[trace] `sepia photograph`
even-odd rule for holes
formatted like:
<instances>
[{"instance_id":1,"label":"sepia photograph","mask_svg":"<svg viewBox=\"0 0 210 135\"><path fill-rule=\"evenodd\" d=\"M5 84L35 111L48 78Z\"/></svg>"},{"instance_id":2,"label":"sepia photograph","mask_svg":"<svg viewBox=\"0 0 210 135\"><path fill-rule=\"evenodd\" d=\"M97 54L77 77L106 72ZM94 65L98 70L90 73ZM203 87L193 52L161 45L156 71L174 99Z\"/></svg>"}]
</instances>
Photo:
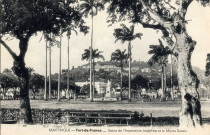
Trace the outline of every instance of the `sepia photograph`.
<instances>
[{"instance_id":1,"label":"sepia photograph","mask_svg":"<svg viewBox=\"0 0 210 135\"><path fill-rule=\"evenodd\" d=\"M210 135L210 0L205 0L0 0L0 135L10 134L21 135L30 134L34 135L71 134L140 134L147 135L151 134L158 135L191 135L195 134Z\"/></svg>"}]
</instances>

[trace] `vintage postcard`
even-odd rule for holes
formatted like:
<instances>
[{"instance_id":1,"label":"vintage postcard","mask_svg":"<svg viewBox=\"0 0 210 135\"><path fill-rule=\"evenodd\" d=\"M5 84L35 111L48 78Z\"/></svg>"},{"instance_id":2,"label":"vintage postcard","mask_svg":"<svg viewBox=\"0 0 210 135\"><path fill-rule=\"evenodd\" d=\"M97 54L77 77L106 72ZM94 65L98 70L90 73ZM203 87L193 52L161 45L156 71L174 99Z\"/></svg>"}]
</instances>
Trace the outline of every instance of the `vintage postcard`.
<instances>
[{"instance_id":1,"label":"vintage postcard","mask_svg":"<svg viewBox=\"0 0 210 135\"><path fill-rule=\"evenodd\" d=\"M126 134L189 135L195 134L210 135L210 29L210 0L23 0L0 0L0 107L0 131L1 135L13 134L17 135L30 134L34 135L73 134Z\"/></svg>"}]
</instances>

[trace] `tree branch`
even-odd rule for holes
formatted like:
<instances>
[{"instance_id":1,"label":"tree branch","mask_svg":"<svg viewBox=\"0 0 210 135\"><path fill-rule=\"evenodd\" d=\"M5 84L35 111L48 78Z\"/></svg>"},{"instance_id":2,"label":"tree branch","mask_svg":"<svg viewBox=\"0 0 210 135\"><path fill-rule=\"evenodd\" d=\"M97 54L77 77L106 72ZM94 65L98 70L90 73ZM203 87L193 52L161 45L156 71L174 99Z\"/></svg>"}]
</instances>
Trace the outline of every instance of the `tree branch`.
<instances>
[{"instance_id":1,"label":"tree branch","mask_svg":"<svg viewBox=\"0 0 210 135\"><path fill-rule=\"evenodd\" d=\"M180 6L179 11L181 12L179 12L181 17L184 18L185 18L186 13L189 6L193 0L181 0L180 2Z\"/></svg>"},{"instance_id":2,"label":"tree branch","mask_svg":"<svg viewBox=\"0 0 210 135\"><path fill-rule=\"evenodd\" d=\"M148 6L147 7L143 0L141 0L141 2L144 8L147 12L150 17L161 25L168 29L171 29L171 23L166 23L167 21L156 13Z\"/></svg>"},{"instance_id":3,"label":"tree branch","mask_svg":"<svg viewBox=\"0 0 210 135\"><path fill-rule=\"evenodd\" d=\"M30 37L32 36L33 32L28 32L28 34L24 37L26 38L23 37L19 39L20 41L19 45L20 51L19 57L20 57L24 58L26 53L28 49L28 42Z\"/></svg>"},{"instance_id":4,"label":"tree branch","mask_svg":"<svg viewBox=\"0 0 210 135\"><path fill-rule=\"evenodd\" d=\"M0 38L0 42L6 49L11 55L13 58L14 59L18 58L16 57L18 56L14 53L16 52L13 52L9 46Z\"/></svg>"},{"instance_id":5,"label":"tree branch","mask_svg":"<svg viewBox=\"0 0 210 135\"><path fill-rule=\"evenodd\" d=\"M171 5L169 1L164 0L164 3L168 5L170 8L171 9L177 10L176 9L175 7Z\"/></svg>"},{"instance_id":6,"label":"tree branch","mask_svg":"<svg viewBox=\"0 0 210 135\"><path fill-rule=\"evenodd\" d=\"M168 37L162 37L162 38L166 43L169 48L172 52L174 54L175 54L180 50L178 50L176 42L173 41L172 38Z\"/></svg>"},{"instance_id":7,"label":"tree branch","mask_svg":"<svg viewBox=\"0 0 210 135\"><path fill-rule=\"evenodd\" d=\"M20 52L19 57L24 58L28 48L28 39L23 39L25 40L20 40L19 46L20 50Z\"/></svg>"}]
</instances>

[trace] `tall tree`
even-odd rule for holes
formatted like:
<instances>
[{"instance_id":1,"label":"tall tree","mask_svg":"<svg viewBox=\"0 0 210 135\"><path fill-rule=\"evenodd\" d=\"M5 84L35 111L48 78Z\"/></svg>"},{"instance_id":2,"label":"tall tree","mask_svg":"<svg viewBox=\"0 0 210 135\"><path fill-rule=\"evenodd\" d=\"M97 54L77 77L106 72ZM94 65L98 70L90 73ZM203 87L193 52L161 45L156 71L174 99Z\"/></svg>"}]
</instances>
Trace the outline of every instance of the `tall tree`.
<instances>
[{"instance_id":1,"label":"tall tree","mask_svg":"<svg viewBox=\"0 0 210 135\"><path fill-rule=\"evenodd\" d=\"M93 51L92 49L92 57L93 61L92 59L93 63L93 72L92 70L93 74L93 90L95 90L95 59L99 59L100 58L104 60L104 56L102 54L101 55L102 51L98 51L98 49L94 49ZM85 49L83 54L82 55L82 60L88 60L90 63L90 51L91 50ZM94 99L94 96L93 97Z\"/></svg>"},{"instance_id":2,"label":"tall tree","mask_svg":"<svg viewBox=\"0 0 210 135\"><path fill-rule=\"evenodd\" d=\"M92 53L93 43L93 18L96 14L97 16L98 10L104 9L104 4L100 3L100 0L80 0L84 2L80 5L80 8L82 12L82 13L86 18L90 13L92 22L91 31L91 38L90 53L90 100L92 103L93 99L92 83L92 59L93 53L92 55L93 51Z\"/></svg>"},{"instance_id":3,"label":"tall tree","mask_svg":"<svg viewBox=\"0 0 210 135\"><path fill-rule=\"evenodd\" d=\"M57 97L57 101L60 101L60 97L61 87L61 55L62 51L61 53L62 41L62 31L60 34L60 39L59 52L59 64L58 77L58 90L57 95L58 93Z\"/></svg>"},{"instance_id":4,"label":"tall tree","mask_svg":"<svg viewBox=\"0 0 210 135\"><path fill-rule=\"evenodd\" d=\"M52 87L51 82L51 51L52 53L51 45L51 41L49 44L49 94L48 92L49 96L48 94L48 99L51 99L51 85ZM51 35L50 33L50 37L51 39Z\"/></svg>"},{"instance_id":5,"label":"tall tree","mask_svg":"<svg viewBox=\"0 0 210 135\"><path fill-rule=\"evenodd\" d=\"M75 25L77 24L80 29L80 31L87 32L87 28L84 24L84 22L80 13L75 7L71 7L75 4L75 1L55 0L32 0L34 1L28 0L0 0L1 12L1 22L0 20L1 30L0 43L5 47L12 57L14 61L13 66L13 71L18 77L20 81L20 122L25 123L31 123L32 119L30 103L29 96L29 72L25 65L25 56L28 49L28 43L31 37L38 32L43 31L48 33L59 34L60 29L67 27L69 25ZM20 53L16 54L9 46L6 42L4 38L6 34L16 38L20 41L19 44Z\"/></svg>"},{"instance_id":6,"label":"tall tree","mask_svg":"<svg viewBox=\"0 0 210 135\"><path fill-rule=\"evenodd\" d=\"M45 84L44 95L44 99L46 102L47 98L47 51L48 45L47 47L47 42L46 40L45 51Z\"/></svg>"},{"instance_id":7,"label":"tall tree","mask_svg":"<svg viewBox=\"0 0 210 135\"><path fill-rule=\"evenodd\" d=\"M121 70L120 71L120 85L121 89L120 94L121 100L122 98L122 81L123 77L122 70L123 72L124 63L127 62L128 54L126 54L126 50L122 51L119 49L115 50L111 55L111 61L119 62L119 65L117 66L119 66Z\"/></svg>"},{"instance_id":8,"label":"tall tree","mask_svg":"<svg viewBox=\"0 0 210 135\"><path fill-rule=\"evenodd\" d=\"M191 62L191 55L195 47L196 43L189 35L186 28L186 22L187 24L186 15L189 7L193 1L193 0L158 0L117 0L119 1L104 0L110 3L109 4L108 11L110 15L111 20L110 18L109 22L113 23L119 20L125 20L125 19L129 20L133 23L139 23L145 28L151 28L155 30L160 30L163 34L162 38L167 42L170 48L173 52L177 54L176 56L178 60L177 65L178 63L178 73L179 87L181 91L182 95L182 107L180 113L180 126L185 126L189 127L200 126L202 122L201 119L201 107L200 102L199 95L197 90L199 85L199 81L196 74L192 69ZM201 5L205 6L210 3L209 0L195 0L201 3Z\"/></svg>"},{"instance_id":9,"label":"tall tree","mask_svg":"<svg viewBox=\"0 0 210 135\"><path fill-rule=\"evenodd\" d=\"M49 82L49 86L48 89L49 87L49 92L48 99L51 99L51 90L52 92L51 88L52 90L51 77L51 55L52 49L50 48L56 45L58 46L60 45L59 41L56 40L56 35L52 35L54 34L44 32L43 34L45 39L46 45L46 65L45 80L45 93L46 97L45 95L44 97L46 101L47 99L47 82ZM49 81L47 81L47 48L49 51Z\"/></svg>"},{"instance_id":10,"label":"tall tree","mask_svg":"<svg viewBox=\"0 0 210 135\"><path fill-rule=\"evenodd\" d=\"M68 69L67 74L67 89L69 97L68 96L69 101L71 97L70 96L70 91L69 87L70 83L69 85L70 79L69 81L70 77L69 74L70 76L70 70L69 57L69 51L70 47L69 46L70 42L69 44L70 36L72 34L69 34L67 35L68 39L68 46L67 50L68 56L68 62L67 60L68 66L68 67L67 71Z\"/></svg>"},{"instance_id":11,"label":"tall tree","mask_svg":"<svg viewBox=\"0 0 210 135\"><path fill-rule=\"evenodd\" d=\"M138 33L134 34L134 25L130 26L130 27L129 29L126 25L122 24L121 25L122 28L118 28L114 30L114 34L112 35L114 35L116 39L115 41L116 43L119 39L121 42L122 43L123 43L127 41L128 43L128 48L129 64L129 95L128 100L130 103L131 99L131 41L135 40L137 38L141 38L142 34L143 33Z\"/></svg>"},{"instance_id":12,"label":"tall tree","mask_svg":"<svg viewBox=\"0 0 210 135\"><path fill-rule=\"evenodd\" d=\"M18 79L10 69L6 69L1 73L0 74L0 84L2 89L3 89L2 93L3 97L3 99L5 99L7 91L9 90L7 89L13 88L17 88L18 86ZM15 89L12 90L15 91Z\"/></svg>"},{"instance_id":13,"label":"tall tree","mask_svg":"<svg viewBox=\"0 0 210 135\"><path fill-rule=\"evenodd\" d=\"M72 26L66 28L67 32L68 43L67 54L68 52L68 57L67 64L68 62L67 76L67 90L69 95L68 99L69 98L70 101L70 86L69 88L70 84L70 67L69 58L70 44L70 38L73 30L76 34L77 36L77 32L76 29L75 31L76 27L70 27Z\"/></svg>"},{"instance_id":14,"label":"tall tree","mask_svg":"<svg viewBox=\"0 0 210 135\"><path fill-rule=\"evenodd\" d=\"M132 87L135 89L143 88L148 89L149 88L148 85L149 81L148 78L144 77L140 75L136 75L135 78L132 79L131 84L132 82Z\"/></svg>"},{"instance_id":15,"label":"tall tree","mask_svg":"<svg viewBox=\"0 0 210 135\"><path fill-rule=\"evenodd\" d=\"M40 75L37 73L33 73L30 79L29 84L29 88L32 90L33 94L33 99L35 99L35 96L38 91L39 93L39 90L44 88L44 84L45 80L44 82L44 76Z\"/></svg>"},{"instance_id":16,"label":"tall tree","mask_svg":"<svg viewBox=\"0 0 210 135\"><path fill-rule=\"evenodd\" d=\"M102 51L98 51L98 49L96 49L92 51L93 53L92 52L93 66L93 97L94 99L95 91L95 59L99 59L102 58L100 59L105 60L103 55L102 54L101 55Z\"/></svg>"},{"instance_id":17,"label":"tall tree","mask_svg":"<svg viewBox=\"0 0 210 135\"><path fill-rule=\"evenodd\" d=\"M174 96L173 85L173 57L171 53L170 57L171 61L171 65L169 66L171 66L170 73L170 79L171 83L170 88L171 88L171 92L172 96L171 94L172 100L174 100Z\"/></svg>"},{"instance_id":18,"label":"tall tree","mask_svg":"<svg viewBox=\"0 0 210 135\"><path fill-rule=\"evenodd\" d=\"M164 47L164 45L163 45L161 40L159 40L160 45L150 45L150 49L148 53L153 55L152 56L149 60L148 63L151 66L155 64L156 63L157 63L161 66L162 70L161 69L162 73L161 80L162 83L161 83L163 94L161 98L164 101L166 97L166 73L165 68L168 61L168 55L171 54L171 51L168 46Z\"/></svg>"}]
</instances>

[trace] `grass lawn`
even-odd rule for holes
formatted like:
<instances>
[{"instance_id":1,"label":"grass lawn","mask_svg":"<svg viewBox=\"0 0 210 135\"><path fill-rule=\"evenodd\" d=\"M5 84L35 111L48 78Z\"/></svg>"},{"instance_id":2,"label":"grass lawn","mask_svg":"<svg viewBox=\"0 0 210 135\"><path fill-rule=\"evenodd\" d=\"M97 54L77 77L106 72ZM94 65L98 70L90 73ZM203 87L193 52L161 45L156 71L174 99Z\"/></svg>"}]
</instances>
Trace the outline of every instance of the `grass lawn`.
<instances>
[{"instance_id":1,"label":"grass lawn","mask_svg":"<svg viewBox=\"0 0 210 135\"><path fill-rule=\"evenodd\" d=\"M87 100L78 101L80 100L74 101L72 98L70 101L66 99L62 99L60 102L53 100L43 101L45 100L31 100L31 108L37 108L41 109L46 108L58 109L57 108L62 109L66 109L87 110L121 110L136 111L140 113L143 112L145 116L149 116L151 112L153 115L153 117L157 117L172 116L177 117L179 116L179 112L181 105L181 101L177 101L157 102L149 102L133 101L129 104L127 100L111 102L112 101L100 102L90 102ZM210 118L210 101L201 101L201 105L202 117L205 118ZM1 100L1 108L19 108L19 100Z\"/></svg>"}]
</instances>

